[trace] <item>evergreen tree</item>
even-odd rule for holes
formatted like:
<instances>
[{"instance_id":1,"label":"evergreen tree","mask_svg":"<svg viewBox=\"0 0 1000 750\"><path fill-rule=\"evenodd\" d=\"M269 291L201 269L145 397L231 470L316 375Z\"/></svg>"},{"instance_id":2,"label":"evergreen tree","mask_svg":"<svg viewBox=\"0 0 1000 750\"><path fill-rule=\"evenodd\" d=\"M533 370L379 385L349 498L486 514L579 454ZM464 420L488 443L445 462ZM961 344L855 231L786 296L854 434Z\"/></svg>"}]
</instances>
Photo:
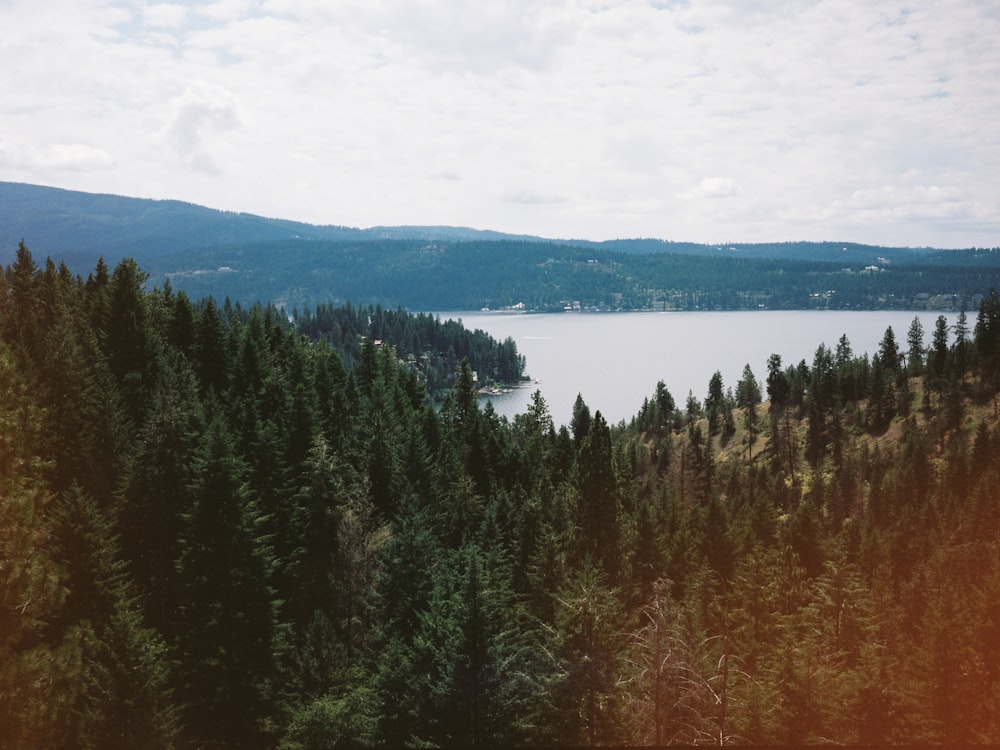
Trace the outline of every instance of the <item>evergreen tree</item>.
<instances>
[{"instance_id":1,"label":"evergreen tree","mask_svg":"<svg viewBox=\"0 0 1000 750\"><path fill-rule=\"evenodd\" d=\"M873 432L880 432L886 429L895 413L896 403L893 373L884 367L880 355L873 357L868 397L869 427Z\"/></svg>"},{"instance_id":2,"label":"evergreen tree","mask_svg":"<svg viewBox=\"0 0 1000 750\"><path fill-rule=\"evenodd\" d=\"M573 407L571 423L574 445L579 448L587 436L589 432L592 420L590 409L583 400L582 395L578 393Z\"/></svg>"},{"instance_id":3,"label":"evergreen tree","mask_svg":"<svg viewBox=\"0 0 1000 750\"><path fill-rule=\"evenodd\" d=\"M963 309L959 314L954 328L955 340L952 349L955 365L956 372L961 381L964 383L969 364L971 343L969 336L969 331L966 314Z\"/></svg>"},{"instance_id":4,"label":"evergreen tree","mask_svg":"<svg viewBox=\"0 0 1000 750\"><path fill-rule=\"evenodd\" d=\"M991 289L989 296L982 300L975 329L975 347L979 365L981 385L987 396L992 396L996 410L996 394L1000 389L1000 296L995 289Z\"/></svg>"},{"instance_id":5,"label":"evergreen tree","mask_svg":"<svg viewBox=\"0 0 1000 750\"><path fill-rule=\"evenodd\" d=\"M909 376L918 376L923 373L925 364L924 355L925 354L923 340L924 332L922 324L918 316L914 316L907 334L907 342L908 348L906 369Z\"/></svg>"},{"instance_id":6,"label":"evergreen tree","mask_svg":"<svg viewBox=\"0 0 1000 750\"><path fill-rule=\"evenodd\" d=\"M723 381L722 376L720 371L716 371L712 376L709 383L708 393L704 402L704 407L708 422L709 437L717 434L719 427L719 419L722 414L724 403Z\"/></svg>"},{"instance_id":7,"label":"evergreen tree","mask_svg":"<svg viewBox=\"0 0 1000 750\"><path fill-rule=\"evenodd\" d=\"M121 546L132 570L147 619L159 632L170 638L176 637L174 614L182 603L182 594L175 564L180 554L180 540L184 524L184 516L191 511L194 501L193 487L196 481L196 456L200 436L204 430L204 417L197 395L197 384L186 364L178 363L178 367L153 397L148 421L135 442L133 458L120 495L118 514L122 537Z\"/></svg>"},{"instance_id":8,"label":"evergreen tree","mask_svg":"<svg viewBox=\"0 0 1000 750\"><path fill-rule=\"evenodd\" d=\"M0 302L3 307L4 338L10 345L21 362L31 362L36 361L41 351L44 338L37 329L39 325L39 314L36 288L37 266L29 249L22 239L17 249L15 262L7 271L9 289L8 293Z\"/></svg>"},{"instance_id":9,"label":"evergreen tree","mask_svg":"<svg viewBox=\"0 0 1000 750\"><path fill-rule=\"evenodd\" d=\"M427 611L422 616L416 643L417 659L433 666L428 676L426 714L423 718L427 739L437 744L464 747L521 745L534 739L531 716L541 696L541 675L523 611L510 589L510 573L502 559L472 546L464 548L449 556L447 564L439 568Z\"/></svg>"},{"instance_id":10,"label":"evergreen tree","mask_svg":"<svg viewBox=\"0 0 1000 750\"><path fill-rule=\"evenodd\" d=\"M423 614L428 609L435 583L437 569L443 553L434 534L429 512L419 506L414 498L405 498L392 523L390 535L382 551L383 565L379 568L376 586L380 628L380 648L375 666L375 690L379 704L385 708L379 713L377 734L383 743L392 746L411 744L423 734L422 717L426 716L426 705L428 665L421 663L414 648L414 640L419 632Z\"/></svg>"},{"instance_id":11,"label":"evergreen tree","mask_svg":"<svg viewBox=\"0 0 1000 750\"><path fill-rule=\"evenodd\" d=\"M818 465L826 454L835 428L834 424L838 418L835 413L836 387L836 375L832 351L822 343L815 354L810 374L807 405L808 427L806 442L807 457L812 465Z\"/></svg>"},{"instance_id":12,"label":"evergreen tree","mask_svg":"<svg viewBox=\"0 0 1000 750\"><path fill-rule=\"evenodd\" d=\"M691 390L689 393L685 403L685 415L686 421L689 425L704 414L702 406Z\"/></svg>"},{"instance_id":13,"label":"evergreen tree","mask_svg":"<svg viewBox=\"0 0 1000 750\"><path fill-rule=\"evenodd\" d=\"M99 257L94 270L88 277L84 287L84 297L88 320L93 331L103 347L106 346L106 326L110 313L110 284L111 276L107 265L103 257Z\"/></svg>"},{"instance_id":14,"label":"evergreen tree","mask_svg":"<svg viewBox=\"0 0 1000 750\"><path fill-rule=\"evenodd\" d=\"M145 408L150 399L152 386L156 379L160 356L149 313L148 303L143 289L148 277L133 259L125 259L116 266L110 282L108 316L104 326L108 365L118 384L126 414L133 429L141 428L145 415Z\"/></svg>"},{"instance_id":15,"label":"evergreen tree","mask_svg":"<svg viewBox=\"0 0 1000 750\"><path fill-rule=\"evenodd\" d=\"M613 454L610 430L601 413L597 411L588 435L581 448L578 466L579 472L581 555L603 563L606 571L612 575L617 574L617 558L619 539L619 501L613 461Z\"/></svg>"},{"instance_id":16,"label":"evergreen tree","mask_svg":"<svg viewBox=\"0 0 1000 750\"><path fill-rule=\"evenodd\" d=\"M182 602L177 612L176 650L179 660L177 697L185 707L184 723L189 737L211 746L263 747L268 741L268 720L273 715L272 687L275 634L274 598L269 583L274 562L266 540L260 536L261 521L254 498L247 491L245 466L234 453L231 437L218 417L211 421L201 441L195 465L192 508L184 517L178 565Z\"/></svg>"},{"instance_id":17,"label":"evergreen tree","mask_svg":"<svg viewBox=\"0 0 1000 750\"><path fill-rule=\"evenodd\" d=\"M878 355L880 358L883 368L897 376L901 372L900 361L901 357L892 327L888 325L880 343Z\"/></svg>"},{"instance_id":18,"label":"evergreen tree","mask_svg":"<svg viewBox=\"0 0 1000 750\"><path fill-rule=\"evenodd\" d=\"M48 344L41 352L37 367L39 393L48 407L44 429L44 451L53 462L51 479L53 489L60 492L77 483L105 506L117 486L123 457L124 419L118 386L100 349L99 342L81 308L80 289L62 275L56 276L49 261L39 300L46 310L46 332L44 337Z\"/></svg>"},{"instance_id":19,"label":"evergreen tree","mask_svg":"<svg viewBox=\"0 0 1000 750\"><path fill-rule=\"evenodd\" d=\"M226 392L229 380L229 366L225 332L222 318L218 307L213 299L210 297L202 303L198 317L195 331L194 354L196 369L202 389L206 393L210 390L220 397Z\"/></svg>"},{"instance_id":20,"label":"evergreen tree","mask_svg":"<svg viewBox=\"0 0 1000 750\"><path fill-rule=\"evenodd\" d=\"M0 717L0 748L44 748L61 746L71 741L72 711L83 680L80 630L68 631L63 638L52 638L50 624L60 615L66 596L64 573L56 564L50 544L52 529L48 514L53 498L43 479L44 466L37 453L39 412L15 368L15 360L4 344L0 344Z\"/></svg>"},{"instance_id":21,"label":"evergreen tree","mask_svg":"<svg viewBox=\"0 0 1000 750\"><path fill-rule=\"evenodd\" d=\"M167 647L157 632L142 625L142 616L110 522L92 499L77 486L64 493L54 511L57 560L67 572L68 596L59 618L68 630L81 633L83 684L73 706L77 719L74 723L72 744L78 747L107 748L166 748L174 746L177 732L177 712L170 695Z\"/></svg>"},{"instance_id":22,"label":"evergreen tree","mask_svg":"<svg viewBox=\"0 0 1000 750\"><path fill-rule=\"evenodd\" d=\"M625 697L621 678L626 669L623 657L627 638L616 590L609 588L605 577L599 568L586 562L571 578L556 597L555 630L555 669L551 683L552 700L561 743L571 745L585 745L614 744L620 736Z\"/></svg>"},{"instance_id":23,"label":"evergreen tree","mask_svg":"<svg viewBox=\"0 0 1000 750\"><path fill-rule=\"evenodd\" d=\"M743 370L743 375L737 386L737 405L744 410L744 419L748 434L746 439L748 448L748 459L752 457L752 448L756 439L757 419L756 410L761 401L760 387L748 363Z\"/></svg>"},{"instance_id":24,"label":"evergreen tree","mask_svg":"<svg viewBox=\"0 0 1000 750\"><path fill-rule=\"evenodd\" d=\"M656 408L657 420L657 425L662 428L670 427L673 423L676 406L673 398L666 386L664 382L661 380L657 382L654 398L654 404Z\"/></svg>"},{"instance_id":25,"label":"evergreen tree","mask_svg":"<svg viewBox=\"0 0 1000 750\"><path fill-rule=\"evenodd\" d=\"M945 375L949 356L947 319L942 315L937 318L933 335L931 348L928 354L927 363L927 387L940 391L944 385Z\"/></svg>"},{"instance_id":26,"label":"evergreen tree","mask_svg":"<svg viewBox=\"0 0 1000 750\"><path fill-rule=\"evenodd\" d=\"M629 709L630 744L660 747L677 743L691 743L700 738L698 732L702 723L701 708L705 701L706 686L698 673L698 665L694 663L694 650L689 641L689 632L685 626L683 609L669 595L669 581L658 580L649 601L641 609L641 627L633 633L629 659L633 684L628 690L633 702Z\"/></svg>"}]
</instances>

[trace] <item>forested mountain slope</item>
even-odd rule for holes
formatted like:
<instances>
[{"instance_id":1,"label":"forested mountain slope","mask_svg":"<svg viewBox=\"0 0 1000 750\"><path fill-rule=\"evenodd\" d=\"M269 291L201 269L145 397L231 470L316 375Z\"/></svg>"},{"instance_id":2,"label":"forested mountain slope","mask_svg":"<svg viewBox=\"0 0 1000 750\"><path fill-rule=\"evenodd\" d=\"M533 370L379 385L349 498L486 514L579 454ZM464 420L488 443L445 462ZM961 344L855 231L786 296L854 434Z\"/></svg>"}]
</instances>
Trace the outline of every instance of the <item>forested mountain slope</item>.
<instances>
[{"instance_id":1,"label":"forested mountain slope","mask_svg":"<svg viewBox=\"0 0 1000 750\"><path fill-rule=\"evenodd\" d=\"M362 242L260 243L165 256L148 264L153 280L167 280L193 297L214 293L245 301L262 298L291 309L350 300L418 310L500 309L521 306L528 311L597 310L846 309L975 309L983 290L1000 279L1000 255L985 254L991 263L948 266L918 265L847 265L816 261L761 259L736 255L625 254L570 245L507 241L463 242L390 240Z\"/></svg>"},{"instance_id":2,"label":"forested mountain slope","mask_svg":"<svg viewBox=\"0 0 1000 750\"><path fill-rule=\"evenodd\" d=\"M956 743L1000 741L1000 450L1000 297L987 293L975 321L886 335L875 357L855 357L848 341L818 349L812 363L771 362L759 379L748 368L736 385L712 378L705 396L679 404L661 382L631 424L611 428L598 410L578 399L570 426L556 430L540 395L512 422L479 405L467 363L440 408L430 403L415 368L397 356L390 326L380 346L369 336L356 361L327 340L303 337L272 307L217 306L162 287L145 288L142 270L129 260L78 279L64 266L37 263L23 246L0 285L0 747L311 747L357 745L493 746L739 742Z\"/></svg>"},{"instance_id":3,"label":"forested mountain slope","mask_svg":"<svg viewBox=\"0 0 1000 750\"><path fill-rule=\"evenodd\" d=\"M21 239L39 255L58 254L74 273L87 274L102 256L112 266L123 257L135 257L149 273L154 284L171 283L194 299L209 295L249 305L264 299L290 310L345 302L438 311L523 306L527 310L600 309L606 310L719 309L884 309L975 309L983 289L1000 282L1000 249L945 250L878 247L854 243L806 242L713 245L645 239L598 242L550 240L456 227L375 227L367 229L313 225L213 210L176 201L153 201L0 182L0 262L10 262Z\"/></svg>"},{"instance_id":4,"label":"forested mountain slope","mask_svg":"<svg viewBox=\"0 0 1000 750\"><path fill-rule=\"evenodd\" d=\"M161 255L215 247L281 241L293 244L308 241L362 241L406 238L462 240L477 239L520 239L512 235L453 227L378 227L363 229L332 225L324 226L212 209L180 201L140 199L106 194L93 194L34 185L0 182L0 262L11 262L19 241L24 240L40 255L59 255L74 271L85 273L102 257L112 264L125 257L135 257L146 264Z\"/></svg>"}]
</instances>

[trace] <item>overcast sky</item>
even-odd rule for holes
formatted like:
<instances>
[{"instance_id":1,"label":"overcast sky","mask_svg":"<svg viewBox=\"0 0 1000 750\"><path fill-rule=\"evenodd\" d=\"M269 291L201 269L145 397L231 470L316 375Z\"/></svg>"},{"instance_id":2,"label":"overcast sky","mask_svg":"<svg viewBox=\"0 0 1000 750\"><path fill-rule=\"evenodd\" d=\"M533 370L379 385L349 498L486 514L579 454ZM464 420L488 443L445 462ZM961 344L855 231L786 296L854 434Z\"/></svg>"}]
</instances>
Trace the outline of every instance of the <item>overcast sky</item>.
<instances>
[{"instance_id":1,"label":"overcast sky","mask_svg":"<svg viewBox=\"0 0 1000 750\"><path fill-rule=\"evenodd\" d=\"M1000 246L1000 3L995 0L921 0L908 4L878 0L542 0L226 0L178 3L83 0L0 0L0 179L141 197L181 199L213 207L318 223L349 225L445 224L564 238L648 237L703 242L827 240L944 247Z\"/></svg>"}]
</instances>

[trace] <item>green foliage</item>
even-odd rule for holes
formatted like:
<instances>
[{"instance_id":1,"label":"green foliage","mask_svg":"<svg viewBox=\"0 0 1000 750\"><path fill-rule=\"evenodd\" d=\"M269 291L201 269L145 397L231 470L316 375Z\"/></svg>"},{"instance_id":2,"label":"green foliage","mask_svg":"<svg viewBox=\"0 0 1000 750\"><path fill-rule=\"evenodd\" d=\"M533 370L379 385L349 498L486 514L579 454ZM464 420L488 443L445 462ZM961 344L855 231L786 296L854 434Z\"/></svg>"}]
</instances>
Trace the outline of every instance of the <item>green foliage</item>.
<instances>
[{"instance_id":1,"label":"green foliage","mask_svg":"<svg viewBox=\"0 0 1000 750\"><path fill-rule=\"evenodd\" d=\"M365 687L355 687L339 697L328 695L317 698L294 713L290 720L285 736L279 746L280 750L332 750L343 747L371 747L375 746L377 706L373 689Z\"/></svg>"},{"instance_id":2,"label":"green foliage","mask_svg":"<svg viewBox=\"0 0 1000 750\"><path fill-rule=\"evenodd\" d=\"M46 516L53 498L44 481L44 465L37 453L39 414L6 346L0 344L0 715L0 748L43 748L61 744L70 732L72 705L82 682L78 632L61 639L48 637L48 626L61 612L66 596L62 571L54 559L50 541L51 525Z\"/></svg>"},{"instance_id":3,"label":"green foliage","mask_svg":"<svg viewBox=\"0 0 1000 750\"><path fill-rule=\"evenodd\" d=\"M296 329L304 335L329 342L345 355L349 362L362 361L366 346L372 346L377 341L390 341L399 359L410 362L419 374L432 398L439 399L453 384L461 362L467 360L472 371L476 373L481 384L512 384L520 381L525 370L525 362L512 338L498 343L481 330L467 331L459 320L442 318L424 313L412 316L401 309L391 310L380 306L356 307L349 302L340 308L328 303L319 303L314 311L295 312L294 320Z\"/></svg>"},{"instance_id":4,"label":"green foliage","mask_svg":"<svg viewBox=\"0 0 1000 750\"><path fill-rule=\"evenodd\" d=\"M607 580L600 568L587 562L566 582L566 588L557 593L553 636L557 669L551 688L560 742L570 745L612 744L620 734L626 696L620 679L626 668L622 658L627 637L624 627L625 623L616 591L608 587Z\"/></svg>"},{"instance_id":5,"label":"green foliage","mask_svg":"<svg viewBox=\"0 0 1000 750\"><path fill-rule=\"evenodd\" d=\"M100 748L173 747L177 733L177 712L171 700L168 649L158 632L143 625L141 610L132 592L132 585L111 524L92 499L77 486L65 493L53 509L56 560L65 568L68 595L58 619L71 632L78 630L82 633L82 689L74 704L76 746Z\"/></svg>"},{"instance_id":6,"label":"green foliage","mask_svg":"<svg viewBox=\"0 0 1000 750\"><path fill-rule=\"evenodd\" d=\"M183 515L179 543L178 573L182 604L178 607L176 648L183 665L178 676L178 696L186 707L184 719L187 732L209 743L256 746L264 743L274 668L275 603L269 583L274 563L267 540L261 535L262 519L246 483L246 467L234 452L232 438L218 417L210 422L196 451L192 507Z\"/></svg>"},{"instance_id":7,"label":"green foliage","mask_svg":"<svg viewBox=\"0 0 1000 750\"><path fill-rule=\"evenodd\" d=\"M425 315L346 305L289 316L270 306L192 301L171 286L149 289L136 263L99 264L85 281L50 261L40 267L23 244L0 289L0 747L198 747L481 746L705 743L989 743L1000 739L1000 567L995 357L1000 303L984 297L973 334L961 316L953 337L939 319L929 349L912 326L905 360L889 329L876 356L855 356L846 338L794 366L772 355L763 385L747 366L733 392L713 377L704 406L690 393L681 410L662 381L631 423L611 426L578 397L571 425L557 428L539 391L512 421L477 402L477 386L523 371L515 347ZM513 248L554 295L587 277L628 271L590 247L595 265L534 246ZM433 269L455 248L425 245L421 262ZM388 243L380 260L411 270ZM690 304L722 303L710 294Z\"/></svg>"}]
</instances>

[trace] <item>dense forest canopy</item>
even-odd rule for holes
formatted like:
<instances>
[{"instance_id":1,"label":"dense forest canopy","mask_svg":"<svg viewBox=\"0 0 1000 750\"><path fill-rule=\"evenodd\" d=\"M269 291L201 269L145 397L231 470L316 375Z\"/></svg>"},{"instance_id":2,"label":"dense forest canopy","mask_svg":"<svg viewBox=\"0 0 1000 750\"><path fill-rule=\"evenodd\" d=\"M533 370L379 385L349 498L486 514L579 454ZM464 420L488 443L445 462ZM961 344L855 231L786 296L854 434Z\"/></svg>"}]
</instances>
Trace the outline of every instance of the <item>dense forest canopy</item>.
<instances>
[{"instance_id":1,"label":"dense forest canopy","mask_svg":"<svg viewBox=\"0 0 1000 750\"><path fill-rule=\"evenodd\" d=\"M416 371L430 398L437 401L453 386L462 361L468 362L475 382L481 388L500 385L517 385L524 379L525 359L518 353L515 341L509 337L499 343L482 330L468 331L457 321L423 313L412 315L400 309L386 311L380 307L356 307L348 302L343 308L321 303L314 311L295 312L290 320L297 332L313 340L329 342L349 367L372 355L365 348L370 344L376 347L388 342L398 359Z\"/></svg>"},{"instance_id":2,"label":"dense forest canopy","mask_svg":"<svg viewBox=\"0 0 1000 750\"><path fill-rule=\"evenodd\" d=\"M986 287L975 318L885 333L877 354L858 357L846 338L797 364L772 356L763 374L746 367L737 384L713 376L704 394L678 401L660 381L631 423L614 426L578 397L570 425L556 428L538 392L526 412L509 421L478 402L471 362L481 338L396 309L320 306L291 320L272 306L195 301L168 284L153 285L132 259L76 276L66 264L38 263L23 244L0 280L0 748L254 747L604 745L737 742L958 743L1000 741L1000 426L1000 297ZM451 342L455 377L436 406L418 369L402 351L435 351L434 335ZM490 356L520 370L515 349L493 342Z\"/></svg>"}]
</instances>

